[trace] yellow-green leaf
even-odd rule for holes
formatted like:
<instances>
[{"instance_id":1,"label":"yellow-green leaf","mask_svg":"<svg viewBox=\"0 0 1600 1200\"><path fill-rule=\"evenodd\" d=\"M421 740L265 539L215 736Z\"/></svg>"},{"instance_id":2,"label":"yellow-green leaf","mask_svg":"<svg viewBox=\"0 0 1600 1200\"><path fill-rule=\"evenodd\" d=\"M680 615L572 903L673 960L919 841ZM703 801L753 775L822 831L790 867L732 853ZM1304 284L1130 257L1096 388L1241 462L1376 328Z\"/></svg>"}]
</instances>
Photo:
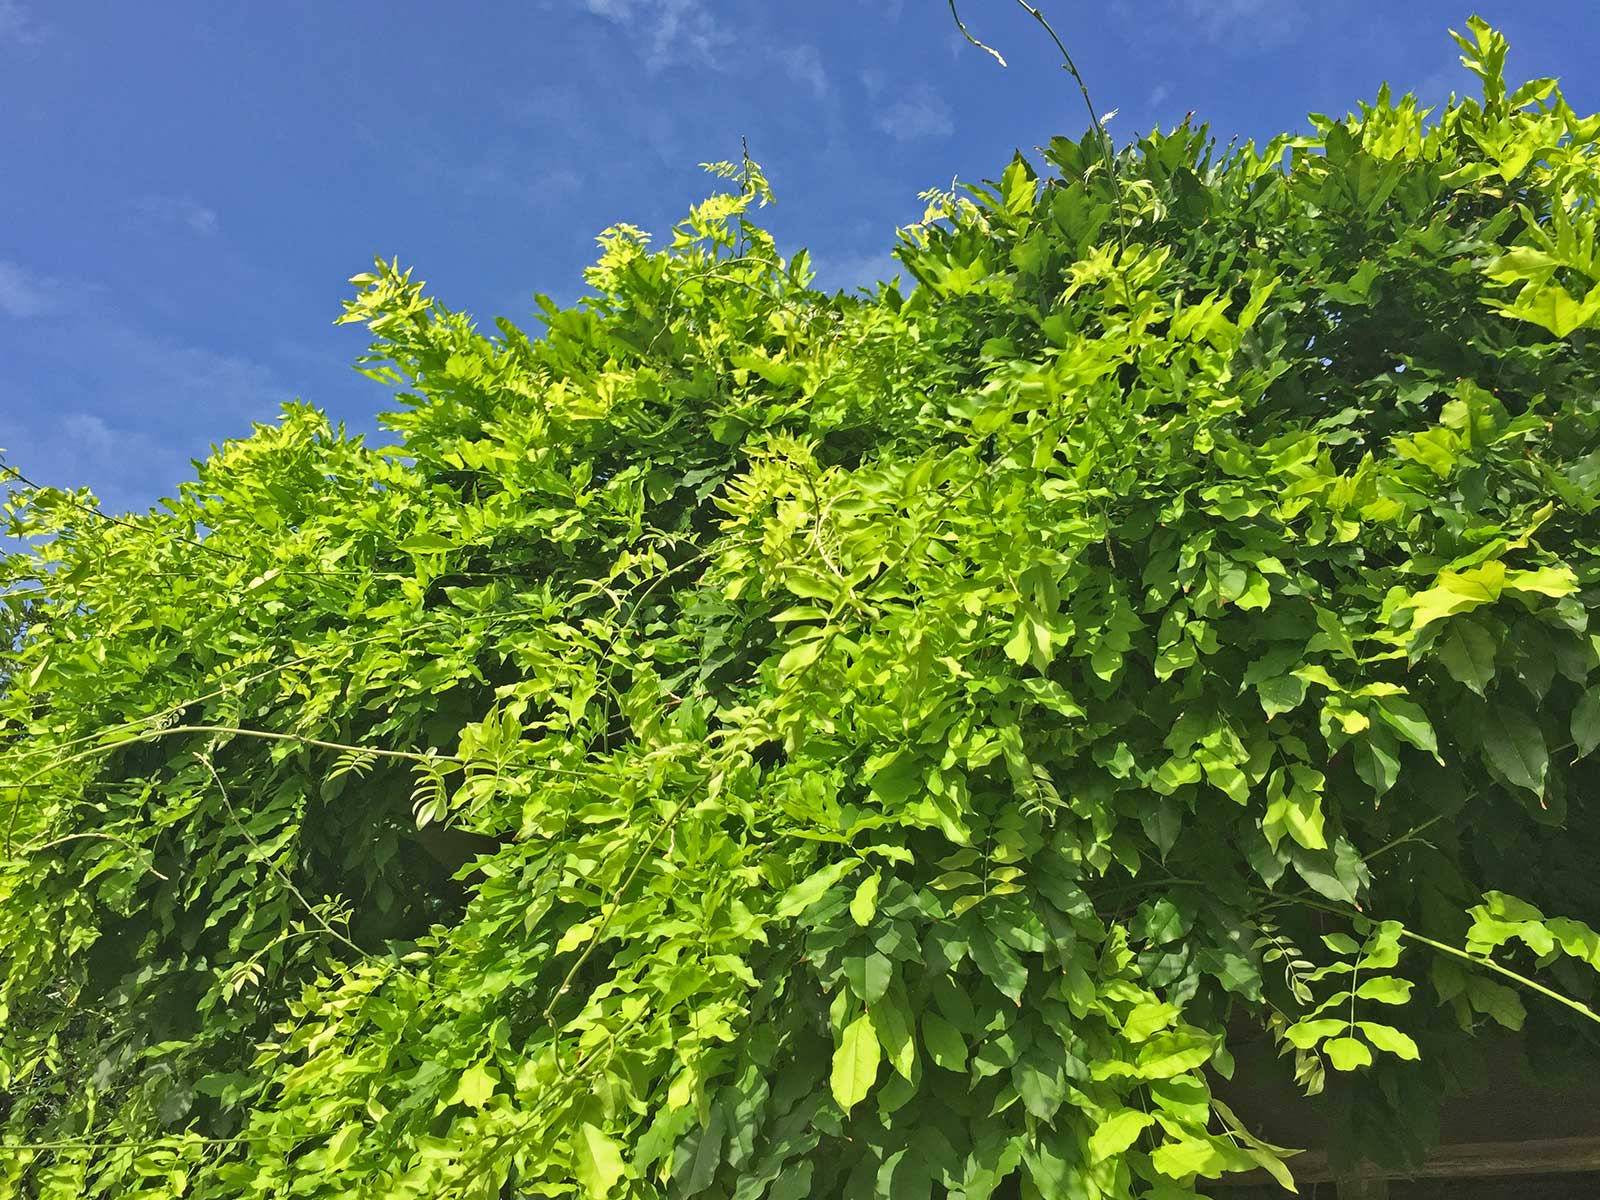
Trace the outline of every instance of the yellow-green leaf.
<instances>
[{"instance_id":1,"label":"yellow-green leaf","mask_svg":"<svg viewBox=\"0 0 1600 1200\"><path fill-rule=\"evenodd\" d=\"M849 907L850 914L857 925L863 927L870 924L876 912L881 879L879 874L874 873L863 880L858 887Z\"/></svg>"},{"instance_id":2,"label":"yellow-green leaf","mask_svg":"<svg viewBox=\"0 0 1600 1200\"><path fill-rule=\"evenodd\" d=\"M593 1200L604 1200L611 1195L617 1183L627 1173L619 1145L594 1125L586 1122L581 1125L574 1143L574 1171L579 1182Z\"/></svg>"},{"instance_id":3,"label":"yellow-green leaf","mask_svg":"<svg viewBox=\"0 0 1600 1200\"><path fill-rule=\"evenodd\" d=\"M1123 1109L1114 1113L1098 1125L1088 1142L1088 1155L1091 1162L1098 1162L1122 1153L1135 1143L1141 1133L1154 1122L1154 1118L1145 1112L1133 1109Z\"/></svg>"},{"instance_id":4,"label":"yellow-green leaf","mask_svg":"<svg viewBox=\"0 0 1600 1200\"><path fill-rule=\"evenodd\" d=\"M1372 1045L1380 1050L1394 1054L1403 1059L1414 1061L1420 1059L1420 1052L1415 1041L1402 1031L1379 1023L1363 1021L1357 1023L1357 1027Z\"/></svg>"},{"instance_id":5,"label":"yellow-green leaf","mask_svg":"<svg viewBox=\"0 0 1600 1200\"><path fill-rule=\"evenodd\" d=\"M1368 1045L1350 1036L1328 1040L1322 1048L1336 1069L1342 1071L1350 1071L1372 1064L1372 1055Z\"/></svg>"},{"instance_id":6,"label":"yellow-green leaf","mask_svg":"<svg viewBox=\"0 0 1600 1200\"><path fill-rule=\"evenodd\" d=\"M789 889L779 901L774 914L781 919L801 915L820 899L824 893L859 864L859 859L847 859L823 867Z\"/></svg>"},{"instance_id":7,"label":"yellow-green leaf","mask_svg":"<svg viewBox=\"0 0 1600 1200\"><path fill-rule=\"evenodd\" d=\"M1412 630L1417 631L1437 620L1497 601L1504 589L1506 570L1503 563L1497 560L1485 563L1462 572L1443 571L1438 577L1434 586L1412 597Z\"/></svg>"},{"instance_id":8,"label":"yellow-green leaf","mask_svg":"<svg viewBox=\"0 0 1600 1200\"><path fill-rule=\"evenodd\" d=\"M833 1056L830 1083L832 1095L846 1114L868 1094L875 1080L881 1060L881 1048L871 1018L863 1013L847 1027Z\"/></svg>"},{"instance_id":9,"label":"yellow-green leaf","mask_svg":"<svg viewBox=\"0 0 1600 1200\"><path fill-rule=\"evenodd\" d=\"M455 1090L445 1103L450 1104L461 1103L473 1108L482 1108L494 1092L498 1076L481 1062L468 1067L459 1078Z\"/></svg>"}]
</instances>

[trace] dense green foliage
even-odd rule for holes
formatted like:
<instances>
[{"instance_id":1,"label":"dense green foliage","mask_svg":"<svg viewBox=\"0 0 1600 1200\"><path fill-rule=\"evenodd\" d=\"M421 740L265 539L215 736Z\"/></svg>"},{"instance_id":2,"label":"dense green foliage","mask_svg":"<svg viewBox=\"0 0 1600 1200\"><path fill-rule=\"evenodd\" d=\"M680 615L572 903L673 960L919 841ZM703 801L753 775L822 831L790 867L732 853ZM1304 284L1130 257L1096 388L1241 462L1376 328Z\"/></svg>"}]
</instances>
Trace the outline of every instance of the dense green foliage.
<instances>
[{"instance_id":1,"label":"dense green foliage","mask_svg":"<svg viewBox=\"0 0 1600 1200\"><path fill-rule=\"evenodd\" d=\"M1201 128L1150 134L1104 162L1095 136L1051 143L1046 178L1019 158L995 184L937 196L897 251L916 287L828 297L750 219L767 186L748 162L657 251L630 227L608 231L583 305L488 335L382 263L346 311L378 340L365 369L400 392L393 452L350 441L306 407L219 450L163 509L115 522L90 515L88 496L17 487L12 527L48 540L3 562L20 625L0 701L5 842L0 897L0 1195L34 1197L475 1197L1192 1196L1196 1180L1281 1162L1211 1094L1240 1040L1266 1031L1303 1087L1347 1092L1346 1150L1402 1159L1427 1142L1436 1101L1471 1071L1485 1026L1523 1027L1528 1052L1596 1066L1600 821L1586 809L1600 734L1600 464L1596 132L1545 80L1506 94L1501 39L1477 23L1463 44L1485 92L1431 117L1387 96L1306 136L1219 151Z\"/></svg>"}]
</instances>

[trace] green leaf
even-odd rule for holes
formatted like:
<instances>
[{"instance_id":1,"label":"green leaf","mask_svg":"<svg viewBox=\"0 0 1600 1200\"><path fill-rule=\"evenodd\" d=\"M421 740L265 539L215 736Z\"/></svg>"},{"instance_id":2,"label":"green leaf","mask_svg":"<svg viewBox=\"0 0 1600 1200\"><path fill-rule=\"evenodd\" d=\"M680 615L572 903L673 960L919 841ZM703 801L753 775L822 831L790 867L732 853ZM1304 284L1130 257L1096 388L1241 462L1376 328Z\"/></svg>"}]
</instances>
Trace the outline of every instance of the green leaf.
<instances>
[{"instance_id":1,"label":"green leaf","mask_svg":"<svg viewBox=\"0 0 1600 1200\"><path fill-rule=\"evenodd\" d=\"M1161 1144L1151 1155L1151 1165L1160 1173L1174 1179L1183 1179L1197 1174L1209 1178L1216 1178L1226 1171L1239 1169L1239 1161L1245 1157L1242 1152L1229 1153L1213 1139L1185 1138Z\"/></svg>"},{"instance_id":2,"label":"green leaf","mask_svg":"<svg viewBox=\"0 0 1600 1200\"><path fill-rule=\"evenodd\" d=\"M876 873L865 878L858 887L849 907L850 914L857 925L864 927L870 924L876 912L881 880L881 876Z\"/></svg>"},{"instance_id":3,"label":"green leaf","mask_svg":"<svg viewBox=\"0 0 1600 1200\"><path fill-rule=\"evenodd\" d=\"M1436 736L1431 724L1423 710L1413 702L1400 697L1386 697L1376 702L1374 709L1378 716L1405 741L1417 748L1438 757L1438 750Z\"/></svg>"},{"instance_id":4,"label":"green leaf","mask_svg":"<svg viewBox=\"0 0 1600 1200\"><path fill-rule=\"evenodd\" d=\"M871 776L871 791L878 802L888 808L895 808L906 803L924 789L924 766L914 751L902 749L883 762Z\"/></svg>"},{"instance_id":5,"label":"green leaf","mask_svg":"<svg viewBox=\"0 0 1600 1200\"><path fill-rule=\"evenodd\" d=\"M484 1107L495 1090L498 1078L497 1074L481 1063L476 1063L466 1069L459 1077L455 1089L445 1103L452 1104L459 1103L478 1110Z\"/></svg>"},{"instance_id":6,"label":"green leaf","mask_svg":"<svg viewBox=\"0 0 1600 1200\"><path fill-rule=\"evenodd\" d=\"M1542 732L1536 723L1521 710L1505 704L1499 704L1490 708L1484 716L1480 729L1484 748L1490 762L1511 784L1543 796L1548 765L1548 753Z\"/></svg>"},{"instance_id":7,"label":"green leaf","mask_svg":"<svg viewBox=\"0 0 1600 1200\"><path fill-rule=\"evenodd\" d=\"M1577 758L1587 757L1600 743L1600 689L1590 688L1577 702L1571 717L1571 733Z\"/></svg>"},{"instance_id":8,"label":"green leaf","mask_svg":"<svg viewBox=\"0 0 1600 1200\"><path fill-rule=\"evenodd\" d=\"M626 1169L619 1145L591 1123L584 1122L580 1127L574 1142L574 1170L578 1181L590 1197L600 1200L606 1200L626 1173Z\"/></svg>"},{"instance_id":9,"label":"green leaf","mask_svg":"<svg viewBox=\"0 0 1600 1200\"><path fill-rule=\"evenodd\" d=\"M1291 791L1285 792L1281 774L1275 774L1269 787L1269 802L1262 823L1262 830L1275 850L1285 831L1302 847L1309 850L1327 850L1322 809L1322 797L1318 793L1295 786Z\"/></svg>"},{"instance_id":10,"label":"green leaf","mask_svg":"<svg viewBox=\"0 0 1600 1200\"><path fill-rule=\"evenodd\" d=\"M868 1094L875 1080L881 1059L881 1048L871 1018L863 1013L847 1026L833 1057L830 1081L832 1095L843 1111L848 1113Z\"/></svg>"},{"instance_id":11,"label":"green leaf","mask_svg":"<svg viewBox=\"0 0 1600 1200\"><path fill-rule=\"evenodd\" d=\"M904 989L894 988L868 1010L876 1039L892 1069L906 1080L912 1080L915 1061L915 1044L911 1016L901 999Z\"/></svg>"},{"instance_id":12,"label":"green leaf","mask_svg":"<svg viewBox=\"0 0 1600 1200\"><path fill-rule=\"evenodd\" d=\"M1028 978L1028 971L1011 948L997 937L988 925L984 925L973 931L970 947L974 962L1000 991L1015 1003L1019 1003Z\"/></svg>"},{"instance_id":13,"label":"green leaf","mask_svg":"<svg viewBox=\"0 0 1600 1200\"><path fill-rule=\"evenodd\" d=\"M860 860L852 858L832 863L820 869L788 890L779 901L774 911L779 919L801 915L810 908L838 881L860 864Z\"/></svg>"},{"instance_id":14,"label":"green leaf","mask_svg":"<svg viewBox=\"0 0 1600 1200\"><path fill-rule=\"evenodd\" d=\"M1562 565L1542 567L1530 570L1508 571L1504 577L1504 590L1555 598L1570 595L1578 590L1579 584L1576 576L1570 567Z\"/></svg>"},{"instance_id":15,"label":"green leaf","mask_svg":"<svg viewBox=\"0 0 1600 1200\"><path fill-rule=\"evenodd\" d=\"M1494 305L1495 310L1505 316L1541 326L1558 338L1563 338L1580 328L1592 325L1600 313L1600 287L1592 290L1580 301L1558 283L1551 282L1542 286L1530 285L1524 288L1514 303Z\"/></svg>"},{"instance_id":16,"label":"green leaf","mask_svg":"<svg viewBox=\"0 0 1600 1200\"><path fill-rule=\"evenodd\" d=\"M713 1103L703 1123L696 1121L678 1144L673 1157L671 1177L676 1190L688 1195L702 1194L709 1187L724 1159L724 1146L727 1139L727 1107L720 1103Z\"/></svg>"},{"instance_id":17,"label":"green leaf","mask_svg":"<svg viewBox=\"0 0 1600 1200\"><path fill-rule=\"evenodd\" d=\"M1048 1052L1044 1044L1036 1043L1026 1049L1011 1071L1012 1083L1029 1114L1042 1121L1052 1121L1066 1098L1068 1087L1064 1063L1059 1055ZM981 1067L983 1056L981 1051L977 1059Z\"/></svg>"},{"instance_id":18,"label":"green leaf","mask_svg":"<svg viewBox=\"0 0 1600 1200\"><path fill-rule=\"evenodd\" d=\"M1313 890L1328 899L1344 903L1353 903L1358 896L1359 876L1345 866L1336 853L1308 851L1298 846L1290 846L1290 857L1296 871Z\"/></svg>"},{"instance_id":19,"label":"green leaf","mask_svg":"<svg viewBox=\"0 0 1600 1200\"><path fill-rule=\"evenodd\" d=\"M1162 1080L1152 1081L1148 1084L1149 1094L1160 1108L1185 1124L1203 1127L1210 1122L1212 1107L1212 1098L1208 1088L1201 1079L1193 1075L1182 1075Z\"/></svg>"},{"instance_id":20,"label":"green leaf","mask_svg":"<svg viewBox=\"0 0 1600 1200\"><path fill-rule=\"evenodd\" d=\"M436 534L420 533L399 542L397 548L403 552L415 554L444 552L456 549L456 543L450 539Z\"/></svg>"},{"instance_id":21,"label":"green leaf","mask_svg":"<svg viewBox=\"0 0 1600 1200\"><path fill-rule=\"evenodd\" d=\"M852 991L868 1004L875 1004L886 994L893 979L894 971L893 961L881 951L873 949L846 954L844 961L844 970Z\"/></svg>"},{"instance_id":22,"label":"green leaf","mask_svg":"<svg viewBox=\"0 0 1600 1200\"><path fill-rule=\"evenodd\" d=\"M1288 1027L1285 1033L1285 1038L1298 1049L1305 1050L1330 1037L1336 1036L1347 1028L1347 1023L1342 1019L1322 1018L1318 1019L1303 1019Z\"/></svg>"},{"instance_id":23,"label":"green leaf","mask_svg":"<svg viewBox=\"0 0 1600 1200\"><path fill-rule=\"evenodd\" d=\"M1192 924L1191 920L1169 896L1159 896L1142 904L1135 914L1130 924L1130 932L1137 940L1154 945L1164 945L1177 940L1187 934Z\"/></svg>"},{"instance_id":24,"label":"green leaf","mask_svg":"<svg viewBox=\"0 0 1600 1200\"><path fill-rule=\"evenodd\" d=\"M927 1011L922 1018L923 1039L929 1055L936 1065L946 1070L961 1073L965 1072L967 1063L967 1048L964 1040L956 1027L937 1013Z\"/></svg>"},{"instance_id":25,"label":"green leaf","mask_svg":"<svg viewBox=\"0 0 1600 1200\"><path fill-rule=\"evenodd\" d=\"M1506 571L1503 562L1492 561L1461 572L1444 571L1440 574L1434 587L1417 594L1411 600L1413 631L1418 631L1435 621L1497 601L1503 589Z\"/></svg>"},{"instance_id":26,"label":"green leaf","mask_svg":"<svg viewBox=\"0 0 1600 1200\"><path fill-rule=\"evenodd\" d=\"M1090 1162L1100 1162L1124 1152L1135 1143L1142 1132L1154 1123L1154 1118L1145 1112L1133 1109L1123 1109L1113 1113L1097 1125L1088 1142L1088 1157Z\"/></svg>"},{"instance_id":27,"label":"green leaf","mask_svg":"<svg viewBox=\"0 0 1600 1200\"><path fill-rule=\"evenodd\" d=\"M1298 707L1304 700L1306 692L1306 680L1293 675L1284 675L1257 683L1257 690L1261 705L1268 720Z\"/></svg>"},{"instance_id":28,"label":"green leaf","mask_svg":"<svg viewBox=\"0 0 1600 1200\"><path fill-rule=\"evenodd\" d=\"M1475 975L1469 975L1465 985L1465 994L1471 1008L1489 1017L1506 1028L1519 1031L1525 1023L1526 1011L1521 999L1512 988Z\"/></svg>"},{"instance_id":29,"label":"green leaf","mask_svg":"<svg viewBox=\"0 0 1600 1200\"><path fill-rule=\"evenodd\" d=\"M1398 755L1398 746L1388 734L1381 730L1370 730L1366 736L1358 738L1353 745L1353 759L1357 775L1373 789L1375 797L1380 799L1390 791L1399 777L1401 767Z\"/></svg>"},{"instance_id":30,"label":"green leaf","mask_svg":"<svg viewBox=\"0 0 1600 1200\"><path fill-rule=\"evenodd\" d=\"M338 1171L352 1158L359 1144L362 1127L357 1124L347 1124L329 1138L324 1154L324 1168L329 1171Z\"/></svg>"},{"instance_id":31,"label":"green leaf","mask_svg":"<svg viewBox=\"0 0 1600 1200\"><path fill-rule=\"evenodd\" d=\"M1420 1051L1413 1039L1401 1031L1385 1025L1366 1021L1357 1022L1357 1026L1368 1041L1379 1050L1393 1054L1403 1059L1414 1061L1420 1059Z\"/></svg>"},{"instance_id":32,"label":"green leaf","mask_svg":"<svg viewBox=\"0 0 1600 1200\"><path fill-rule=\"evenodd\" d=\"M1136 1006L1124 1022L1122 1032L1125 1039L1136 1044L1146 1041L1151 1035L1170 1026L1179 1014L1179 1009L1167 1002L1145 1002Z\"/></svg>"},{"instance_id":33,"label":"green leaf","mask_svg":"<svg viewBox=\"0 0 1600 1200\"><path fill-rule=\"evenodd\" d=\"M1437 655L1451 676L1481 696L1495 676L1496 645L1492 637L1481 625L1467 618L1451 620L1437 643Z\"/></svg>"},{"instance_id":34,"label":"green leaf","mask_svg":"<svg viewBox=\"0 0 1600 1200\"><path fill-rule=\"evenodd\" d=\"M1138 1077L1145 1079L1162 1079L1185 1073L1210 1061L1216 1051L1212 1038L1191 1031L1179 1030L1156 1035L1144 1044L1137 1061Z\"/></svg>"},{"instance_id":35,"label":"green leaf","mask_svg":"<svg viewBox=\"0 0 1600 1200\"><path fill-rule=\"evenodd\" d=\"M1358 1039L1347 1037L1333 1038L1322 1045L1322 1049L1336 1070L1348 1072L1371 1064L1373 1060L1369 1047Z\"/></svg>"},{"instance_id":36,"label":"green leaf","mask_svg":"<svg viewBox=\"0 0 1600 1200\"><path fill-rule=\"evenodd\" d=\"M1411 981L1392 976L1381 976L1362 980L1356 991L1356 996L1360 999L1364 999L1392 1005L1402 1005L1409 1001L1412 985Z\"/></svg>"}]
</instances>

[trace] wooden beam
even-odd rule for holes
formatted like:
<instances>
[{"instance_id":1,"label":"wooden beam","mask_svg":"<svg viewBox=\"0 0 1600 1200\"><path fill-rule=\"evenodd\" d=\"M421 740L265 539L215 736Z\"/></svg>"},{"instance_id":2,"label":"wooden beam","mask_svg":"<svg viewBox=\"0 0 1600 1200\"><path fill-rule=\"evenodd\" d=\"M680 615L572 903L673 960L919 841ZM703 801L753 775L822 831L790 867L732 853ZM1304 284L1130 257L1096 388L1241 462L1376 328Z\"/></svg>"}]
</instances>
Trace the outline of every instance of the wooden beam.
<instances>
[{"instance_id":1,"label":"wooden beam","mask_svg":"<svg viewBox=\"0 0 1600 1200\"><path fill-rule=\"evenodd\" d=\"M1287 1160L1297 1182L1317 1183L1334 1182L1355 1186L1359 1181L1398 1179L1461 1179L1600 1172L1600 1137L1569 1138L1507 1142L1449 1144L1435 1147L1419 1167L1412 1169L1387 1169L1364 1163L1355 1175L1339 1175L1329 1169L1325 1154L1311 1152ZM1225 1178L1209 1186L1214 1188L1271 1184L1271 1177L1260 1171Z\"/></svg>"},{"instance_id":2,"label":"wooden beam","mask_svg":"<svg viewBox=\"0 0 1600 1200\"><path fill-rule=\"evenodd\" d=\"M1385 1176L1370 1174L1362 1174L1338 1180L1336 1190L1337 1200L1389 1200L1389 1181Z\"/></svg>"}]
</instances>

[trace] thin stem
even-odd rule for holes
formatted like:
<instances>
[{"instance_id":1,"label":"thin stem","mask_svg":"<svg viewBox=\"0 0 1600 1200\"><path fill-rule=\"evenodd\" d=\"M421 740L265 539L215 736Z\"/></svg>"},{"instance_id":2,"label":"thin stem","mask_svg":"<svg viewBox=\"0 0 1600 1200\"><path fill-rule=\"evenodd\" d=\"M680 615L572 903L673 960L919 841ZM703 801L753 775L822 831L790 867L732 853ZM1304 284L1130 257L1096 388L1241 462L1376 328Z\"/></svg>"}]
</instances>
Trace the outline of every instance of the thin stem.
<instances>
[{"instance_id":1,"label":"thin stem","mask_svg":"<svg viewBox=\"0 0 1600 1200\"><path fill-rule=\"evenodd\" d=\"M1600 1025L1600 1015L1586 1005L1545 986L1484 956L1474 955L1459 948L1426 936L1399 925L1399 933L1402 938L1422 944L1472 965L1485 968L1552 1000ZM1378 921L1373 916L1305 898L1285 897L1264 889L1252 888L1252 892L1269 897L1279 903L1295 903L1347 919L1358 917L1372 921Z\"/></svg>"},{"instance_id":2,"label":"thin stem","mask_svg":"<svg viewBox=\"0 0 1600 1200\"><path fill-rule=\"evenodd\" d=\"M573 982L579 971L603 939L621 905L625 892L647 859L651 856L663 835L673 827L696 794L692 791L682 798L658 827L645 847L625 872L613 892L601 922L557 988L544 1014L553 1027L553 1012L555 1005Z\"/></svg>"},{"instance_id":3,"label":"thin stem","mask_svg":"<svg viewBox=\"0 0 1600 1200\"><path fill-rule=\"evenodd\" d=\"M1114 199L1114 214L1120 261L1126 257L1127 241L1123 210L1123 194L1108 133L1083 77L1064 42L1038 7L1026 0L1016 0L1017 4L1041 26L1061 56L1063 65L1077 85L1092 128L1095 132L1104 164L1110 180ZM960 17L954 0L949 0L950 11L960 32L969 43L993 56L1002 67L1007 65L1005 59L993 48L975 38L968 30ZM1123 280L1124 299L1131 314L1132 306L1131 292L1124 275Z\"/></svg>"},{"instance_id":4,"label":"thin stem","mask_svg":"<svg viewBox=\"0 0 1600 1200\"><path fill-rule=\"evenodd\" d=\"M463 760L452 755L432 755L415 752L370 747L324 740L297 734L244 728L224 725L177 725L161 729L148 731L128 740L133 743L154 740L168 735L200 733L248 737L285 742L345 752L357 752L378 757L428 763L449 762L460 764Z\"/></svg>"},{"instance_id":5,"label":"thin stem","mask_svg":"<svg viewBox=\"0 0 1600 1200\"><path fill-rule=\"evenodd\" d=\"M186 1136L171 1136L153 1139L126 1141L70 1139L31 1143L0 1143L0 1151L15 1153L19 1152L67 1149L86 1149L133 1150L166 1147L177 1149L193 1145L235 1145L265 1141L276 1135L260 1134L256 1135L240 1135L228 1138L206 1138Z\"/></svg>"},{"instance_id":6,"label":"thin stem","mask_svg":"<svg viewBox=\"0 0 1600 1200\"><path fill-rule=\"evenodd\" d=\"M76 840L89 839L100 839L112 841L138 853L139 847L126 839L114 834L96 831L71 834L60 837L35 847L21 847L24 854L38 854ZM151 866L148 872L164 882L168 881L168 877Z\"/></svg>"},{"instance_id":7,"label":"thin stem","mask_svg":"<svg viewBox=\"0 0 1600 1200\"><path fill-rule=\"evenodd\" d=\"M1600 1025L1600 1015L1581 1002L1561 994L1486 957L1474 955L1464 950L1411 931L1402 926L1399 933L1402 937L1428 946L1438 951L1474 965L1486 968L1558 1003Z\"/></svg>"},{"instance_id":8,"label":"thin stem","mask_svg":"<svg viewBox=\"0 0 1600 1200\"><path fill-rule=\"evenodd\" d=\"M1047 33L1062 57L1064 66L1077 84L1087 113L1098 138L1103 159L1111 182L1116 203L1116 227L1120 251L1126 256L1126 235L1123 220L1123 198L1119 176L1116 169L1109 136L1091 97L1085 81L1066 46L1039 8L1025 0L1016 0L1020 7L1029 13Z\"/></svg>"},{"instance_id":9,"label":"thin stem","mask_svg":"<svg viewBox=\"0 0 1600 1200\"><path fill-rule=\"evenodd\" d=\"M1362 860L1368 863L1373 859L1415 839L1424 831L1443 820L1450 814L1440 813L1366 855Z\"/></svg>"},{"instance_id":10,"label":"thin stem","mask_svg":"<svg viewBox=\"0 0 1600 1200\"><path fill-rule=\"evenodd\" d=\"M431 754L371 747L325 740L297 734L222 725L197 724L193 725L177 725L145 731L123 740L94 747L49 764L17 784L0 784L0 788L16 788L17 797L12 806L5 839L5 853L10 854L22 791L49 770L132 745L180 734L216 734L269 740L433 765L444 763L464 766L466 761L455 755ZM547 764L531 763L529 769L578 778L588 777L589 772Z\"/></svg>"},{"instance_id":11,"label":"thin stem","mask_svg":"<svg viewBox=\"0 0 1600 1200\"><path fill-rule=\"evenodd\" d=\"M992 56L1002 68L1009 65L999 51L974 37L968 30L957 10L955 0L949 0L949 6L952 17L960 32L968 43Z\"/></svg>"},{"instance_id":12,"label":"thin stem","mask_svg":"<svg viewBox=\"0 0 1600 1200\"><path fill-rule=\"evenodd\" d=\"M110 524L122 526L141 533L152 532L138 523L122 517L113 516L81 501L63 489L49 489L60 492L68 505ZM181 535L174 535L176 540L204 550L209 553L238 562L250 562L245 557L207 544L200 540ZM34 482L17 469L8 465L0 464L0 478L13 478L35 492L42 492L48 489Z\"/></svg>"},{"instance_id":13,"label":"thin stem","mask_svg":"<svg viewBox=\"0 0 1600 1200\"><path fill-rule=\"evenodd\" d=\"M359 957L365 959L367 952L349 938L333 928L303 894L288 875L271 856L262 855L263 861L304 908L309 916L318 923L327 934L345 945ZM261 853L261 846L234 809L220 775L216 770L208 754L196 752L195 757L207 769L217 786L225 807L234 823L256 851Z\"/></svg>"}]
</instances>

